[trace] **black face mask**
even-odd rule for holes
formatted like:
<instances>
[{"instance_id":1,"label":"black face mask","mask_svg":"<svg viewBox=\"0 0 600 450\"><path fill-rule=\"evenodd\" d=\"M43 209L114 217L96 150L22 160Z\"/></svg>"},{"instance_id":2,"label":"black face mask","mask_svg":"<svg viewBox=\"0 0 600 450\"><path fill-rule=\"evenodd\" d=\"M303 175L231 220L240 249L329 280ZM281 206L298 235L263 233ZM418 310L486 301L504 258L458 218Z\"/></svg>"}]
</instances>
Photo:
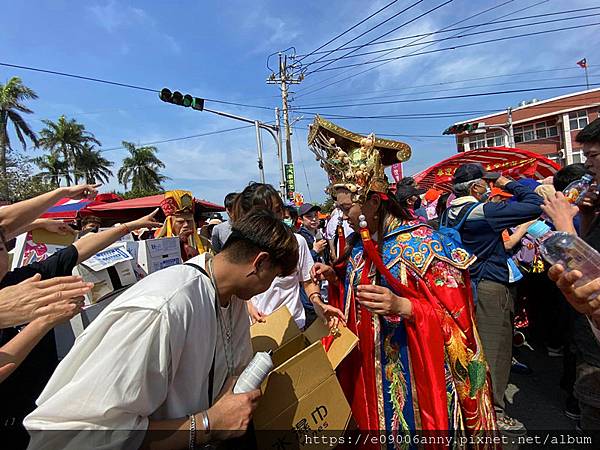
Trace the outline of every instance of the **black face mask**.
<instances>
[{"instance_id":1,"label":"black face mask","mask_svg":"<svg viewBox=\"0 0 600 450\"><path fill-rule=\"evenodd\" d=\"M414 202L413 209L415 210L419 209L421 206L422 202L421 198L419 198Z\"/></svg>"}]
</instances>

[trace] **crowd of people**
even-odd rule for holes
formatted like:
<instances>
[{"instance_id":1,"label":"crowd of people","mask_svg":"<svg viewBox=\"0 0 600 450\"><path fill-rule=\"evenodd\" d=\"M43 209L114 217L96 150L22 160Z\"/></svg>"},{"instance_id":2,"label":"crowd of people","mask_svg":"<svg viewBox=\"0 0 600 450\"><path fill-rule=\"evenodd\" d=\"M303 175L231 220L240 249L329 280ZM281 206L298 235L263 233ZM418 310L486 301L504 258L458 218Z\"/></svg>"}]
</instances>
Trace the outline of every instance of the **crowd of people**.
<instances>
[{"instance_id":1,"label":"crowd of people","mask_svg":"<svg viewBox=\"0 0 600 450\"><path fill-rule=\"evenodd\" d=\"M567 185L589 173L600 183L600 118L578 134L587 162L563 167L551 180L511 179L472 163L460 166L453 175L451 192L420 189L410 177L390 185L383 167L409 158L401 145L370 136L352 140L321 120L312 127L310 145L327 172L335 208L324 221L318 204L287 205L271 185L254 182L223 199L229 221L217 213L197 225L193 196L189 191L169 191L162 204L164 223L155 221L156 211L139 219L101 230L101 219L88 217L77 230L61 222L38 218L61 198L94 198L98 186L88 185L61 188L38 197L0 208L0 388L2 428L10 433L11 449L113 448L191 449L244 436L261 397L260 390L234 395L234 381L252 358L249 327L285 306L300 330L321 319L334 335L345 326L359 338L358 345L337 368L337 375L357 428L400 435L422 430L454 437L478 437L501 433L514 436L526 433L523 423L506 413L505 396L511 370L529 371L514 346L515 321L528 323L527 340L550 355L564 357L562 388L568 392L566 411L587 432L600 430L600 276L544 262L538 241L528 231L535 221L543 220L558 231L580 236L600 252L600 203L594 186L576 208L561 193ZM179 236L183 263L149 274L116 297L82 333L64 359L58 361L53 328L82 312L83 296L94 286L72 273L74 267L131 232L137 239ZM15 236L38 228L79 237L74 243L44 260L10 270L8 252ZM365 443L364 448L380 448L380 444ZM583 275L594 280L580 284Z\"/></svg>"}]
</instances>

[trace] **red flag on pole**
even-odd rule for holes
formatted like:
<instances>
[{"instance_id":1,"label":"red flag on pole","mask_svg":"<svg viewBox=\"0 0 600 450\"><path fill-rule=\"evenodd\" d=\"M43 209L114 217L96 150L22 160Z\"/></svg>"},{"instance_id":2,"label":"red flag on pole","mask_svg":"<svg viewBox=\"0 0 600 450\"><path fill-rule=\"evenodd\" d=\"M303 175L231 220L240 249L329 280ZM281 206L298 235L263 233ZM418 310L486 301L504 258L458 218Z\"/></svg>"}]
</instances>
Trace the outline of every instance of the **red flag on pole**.
<instances>
[{"instance_id":1,"label":"red flag on pole","mask_svg":"<svg viewBox=\"0 0 600 450\"><path fill-rule=\"evenodd\" d=\"M586 58L584 58L577 62L577 64L582 68L587 68L587 62Z\"/></svg>"}]
</instances>

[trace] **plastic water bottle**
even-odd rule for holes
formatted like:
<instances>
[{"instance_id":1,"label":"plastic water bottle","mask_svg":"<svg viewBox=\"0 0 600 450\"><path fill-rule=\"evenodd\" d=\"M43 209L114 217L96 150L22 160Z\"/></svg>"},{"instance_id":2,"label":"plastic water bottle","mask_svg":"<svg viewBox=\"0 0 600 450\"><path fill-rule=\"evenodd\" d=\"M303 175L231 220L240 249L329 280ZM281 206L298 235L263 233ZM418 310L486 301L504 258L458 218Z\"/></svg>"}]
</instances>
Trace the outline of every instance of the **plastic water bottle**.
<instances>
[{"instance_id":1,"label":"plastic water bottle","mask_svg":"<svg viewBox=\"0 0 600 450\"><path fill-rule=\"evenodd\" d=\"M559 264L563 266L567 272L575 270L581 272L583 276L574 284L578 287L594 280L600 276L600 254L578 236L564 232L552 231L550 227L545 223L541 221L537 221L528 228L527 233L536 240L539 245L541 253L545 260L552 265Z\"/></svg>"},{"instance_id":2,"label":"plastic water bottle","mask_svg":"<svg viewBox=\"0 0 600 450\"><path fill-rule=\"evenodd\" d=\"M567 199L571 204L578 205L583 199L589 190L593 181L593 176L586 173L581 179L574 181L567 186L563 191L563 193Z\"/></svg>"},{"instance_id":3,"label":"plastic water bottle","mask_svg":"<svg viewBox=\"0 0 600 450\"><path fill-rule=\"evenodd\" d=\"M274 366L271 356L272 350L267 352L258 352L253 358L237 380L233 390L234 394L246 393L260 388L260 386Z\"/></svg>"}]
</instances>

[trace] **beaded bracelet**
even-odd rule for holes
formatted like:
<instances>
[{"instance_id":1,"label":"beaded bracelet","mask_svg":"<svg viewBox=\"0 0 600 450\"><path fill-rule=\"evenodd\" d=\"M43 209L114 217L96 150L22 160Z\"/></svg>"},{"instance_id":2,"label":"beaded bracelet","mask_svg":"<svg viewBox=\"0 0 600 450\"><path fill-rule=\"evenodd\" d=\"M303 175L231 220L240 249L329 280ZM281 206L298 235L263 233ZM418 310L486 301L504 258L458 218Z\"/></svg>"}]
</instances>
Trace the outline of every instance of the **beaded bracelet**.
<instances>
[{"instance_id":1,"label":"beaded bracelet","mask_svg":"<svg viewBox=\"0 0 600 450\"><path fill-rule=\"evenodd\" d=\"M190 421L190 429L189 444L189 448L190 450L194 450L195 449L196 439L196 421L195 416L196 415L192 414L191 415L187 415Z\"/></svg>"}]
</instances>

